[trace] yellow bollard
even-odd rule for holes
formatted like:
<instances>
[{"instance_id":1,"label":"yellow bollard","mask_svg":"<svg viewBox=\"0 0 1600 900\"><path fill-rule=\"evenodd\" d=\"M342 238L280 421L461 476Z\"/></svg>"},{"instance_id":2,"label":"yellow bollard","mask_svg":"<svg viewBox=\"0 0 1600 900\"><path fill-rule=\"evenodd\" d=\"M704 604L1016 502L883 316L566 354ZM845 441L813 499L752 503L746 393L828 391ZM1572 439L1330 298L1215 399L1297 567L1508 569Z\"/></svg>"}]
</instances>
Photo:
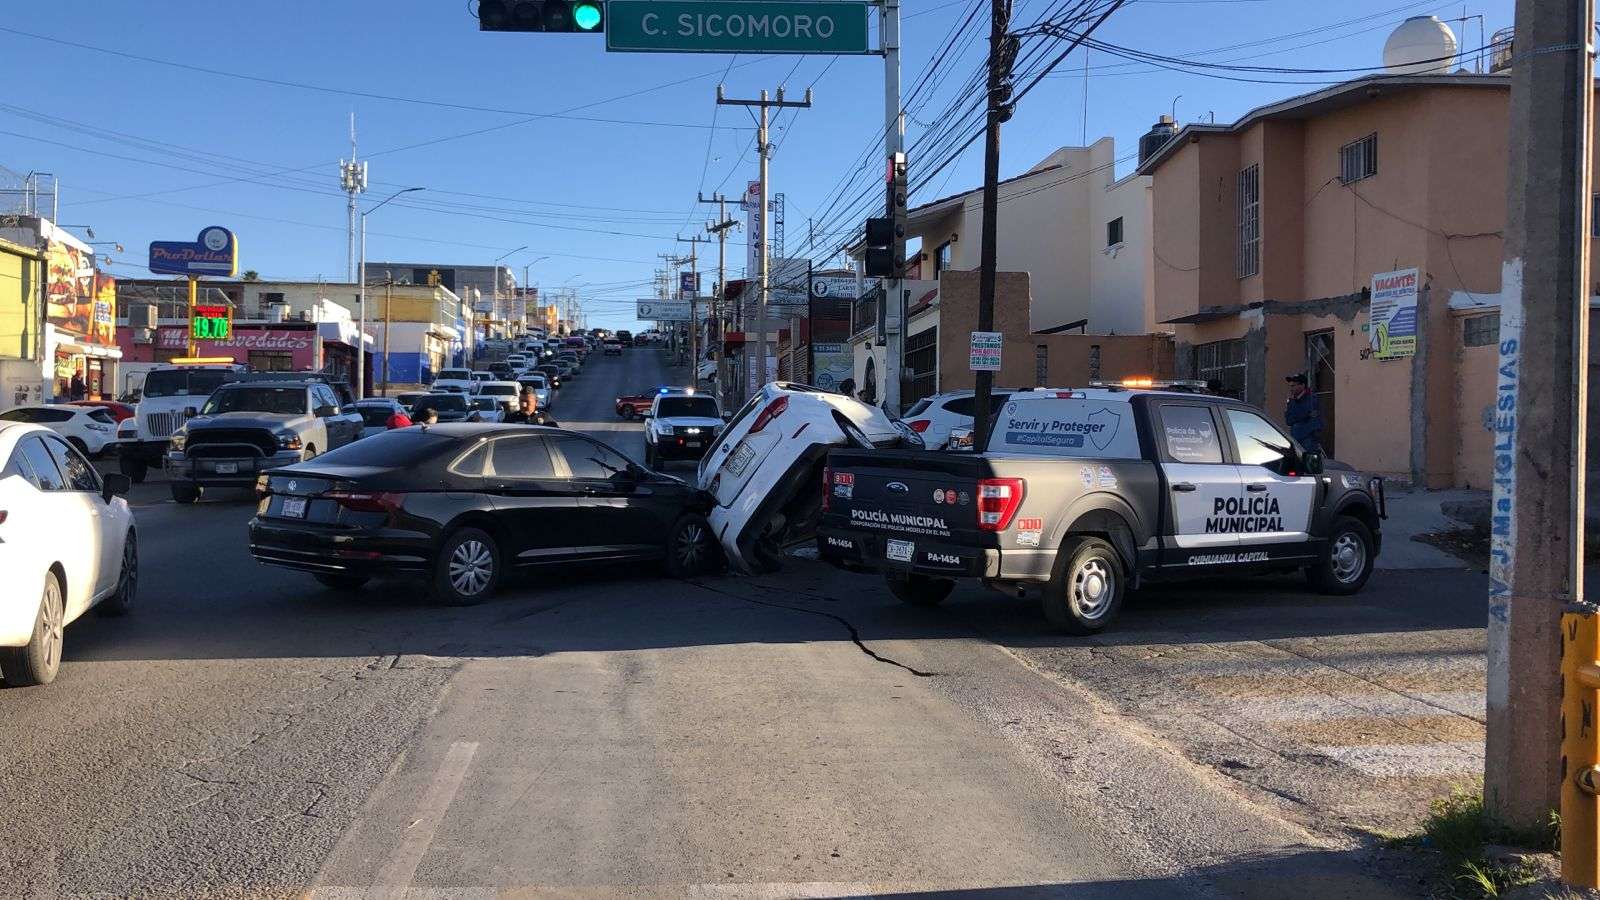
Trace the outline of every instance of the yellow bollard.
<instances>
[{"instance_id":1,"label":"yellow bollard","mask_svg":"<svg viewBox=\"0 0 1600 900\"><path fill-rule=\"evenodd\" d=\"M1600 887L1600 795L1600 733L1596 720L1596 707L1600 694L1600 619L1593 613L1565 613L1562 617L1563 654L1562 659L1563 686L1562 709L1561 865L1563 881L1578 887Z\"/></svg>"}]
</instances>

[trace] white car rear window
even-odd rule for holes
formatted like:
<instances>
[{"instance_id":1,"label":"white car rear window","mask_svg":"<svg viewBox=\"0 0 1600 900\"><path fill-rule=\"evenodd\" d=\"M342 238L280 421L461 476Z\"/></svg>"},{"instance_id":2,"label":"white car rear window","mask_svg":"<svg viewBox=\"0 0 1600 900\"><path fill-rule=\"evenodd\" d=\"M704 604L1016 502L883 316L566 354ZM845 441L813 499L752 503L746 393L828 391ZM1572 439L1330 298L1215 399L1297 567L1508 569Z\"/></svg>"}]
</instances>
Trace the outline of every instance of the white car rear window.
<instances>
[{"instance_id":1,"label":"white car rear window","mask_svg":"<svg viewBox=\"0 0 1600 900\"><path fill-rule=\"evenodd\" d=\"M1125 402L1056 398L1010 400L1001 407L989 444L989 451L1049 456L1136 459L1141 457L1132 408Z\"/></svg>"}]
</instances>

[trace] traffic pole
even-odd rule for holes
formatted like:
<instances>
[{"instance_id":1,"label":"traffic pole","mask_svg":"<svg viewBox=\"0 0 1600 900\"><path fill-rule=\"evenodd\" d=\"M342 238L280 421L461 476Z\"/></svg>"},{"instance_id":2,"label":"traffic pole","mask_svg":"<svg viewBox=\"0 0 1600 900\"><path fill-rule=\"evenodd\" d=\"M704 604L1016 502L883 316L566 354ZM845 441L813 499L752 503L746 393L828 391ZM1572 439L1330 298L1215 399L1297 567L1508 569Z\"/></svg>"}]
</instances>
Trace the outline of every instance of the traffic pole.
<instances>
[{"instance_id":1,"label":"traffic pole","mask_svg":"<svg viewBox=\"0 0 1600 900\"><path fill-rule=\"evenodd\" d=\"M993 332L997 257L997 208L1001 129L1010 73L1009 0L991 0L991 26L988 71L986 129L983 187L977 331ZM975 375L974 422L974 449L980 453L987 448L989 434L993 372L978 370Z\"/></svg>"},{"instance_id":2,"label":"traffic pole","mask_svg":"<svg viewBox=\"0 0 1600 900\"><path fill-rule=\"evenodd\" d=\"M906 249L905 223L906 197L895 195L906 185L894 177L896 167L904 167L905 135L904 116L900 106L901 75L900 42L900 0L884 0L881 9L880 30L883 42L885 123L884 150L888 171L886 213L896 227L891 249L892 274L883 280L885 375L882 408L895 418L902 413L902 385L906 331L906 306L903 280Z\"/></svg>"},{"instance_id":3,"label":"traffic pole","mask_svg":"<svg viewBox=\"0 0 1600 900\"><path fill-rule=\"evenodd\" d=\"M1501 321L1493 445L1484 810L1493 821L1519 831L1536 832L1546 827L1552 810L1561 809L1564 877L1594 886L1596 837L1593 795L1567 786L1591 764L1587 758L1562 758L1563 736L1570 751L1593 740L1595 689L1572 678L1568 684L1581 716L1563 718L1562 650L1595 658L1590 635L1594 608L1584 603L1582 582L1589 303L1588 264L1590 149L1593 108L1593 0L1517 0L1509 118L1508 200L1501 282Z\"/></svg>"},{"instance_id":4,"label":"traffic pole","mask_svg":"<svg viewBox=\"0 0 1600 900\"><path fill-rule=\"evenodd\" d=\"M190 274L187 279L188 332L187 349L187 357L194 358L198 356L195 334L195 312L198 296L198 277Z\"/></svg>"}]
</instances>

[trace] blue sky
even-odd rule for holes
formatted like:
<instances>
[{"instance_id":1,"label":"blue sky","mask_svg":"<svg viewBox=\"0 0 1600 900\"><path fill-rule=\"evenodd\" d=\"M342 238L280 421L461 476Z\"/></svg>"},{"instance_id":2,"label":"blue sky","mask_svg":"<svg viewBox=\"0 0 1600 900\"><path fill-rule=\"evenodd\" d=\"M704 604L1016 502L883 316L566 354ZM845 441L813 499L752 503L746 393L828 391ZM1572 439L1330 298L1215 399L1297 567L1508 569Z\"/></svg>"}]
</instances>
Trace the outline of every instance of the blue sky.
<instances>
[{"instance_id":1,"label":"blue sky","mask_svg":"<svg viewBox=\"0 0 1600 900\"><path fill-rule=\"evenodd\" d=\"M61 223L125 245L112 271L137 276L149 240L189 240L206 224L227 224L241 237L241 266L274 278L344 279L345 201L338 188L337 159L348 154L347 117L356 112L362 154L371 164L370 205L402 186L424 186L369 218L370 258L483 264L524 244L505 264L531 263L534 284L579 287L593 324L631 327L633 297L644 296L659 253L682 252L672 237L698 233L713 211L693 202L698 191L737 194L756 173L753 120L744 109L714 106L716 83L738 98L786 84L792 97L813 85L816 106L776 118L772 184L787 197L789 254L819 256L861 225L850 200L881 194L882 59L874 57L607 54L599 36L479 33L467 1L204 3L38 4L1 24L0 45L14 88L0 102L0 167L57 174L62 190ZM1134 0L1095 33L1103 41L1171 56L1196 56L1210 62L1325 69L1376 66L1387 34L1408 14L1483 15L1488 33L1511 24L1512 0L1471 4L1358 0L1329 5L1290 0ZM1232 120L1250 108L1347 76L1259 74L1260 83L1226 80L1132 64L1096 50L1089 56L1088 138L1111 135L1125 157L1156 117L1176 107L1179 121ZM966 33L956 30L982 0L906 0L903 79L909 92L953 31L958 37L909 113L908 141L940 127L940 113L961 98L986 49L987 17L981 10ZM1084 60L1080 50L1028 95L1003 133L1002 176L1023 171L1058 146L1080 144L1084 127ZM981 175L981 140L921 188L912 203L975 186ZM1014 23L1032 22L1055 5L1051 0L1017 0ZM826 233L806 255L808 216L822 219ZM741 274L743 232L733 232L730 278ZM1458 31L1463 50L1480 46L1476 21ZM119 53L217 70L210 74L132 58ZM929 160L911 155L911 180Z\"/></svg>"}]
</instances>

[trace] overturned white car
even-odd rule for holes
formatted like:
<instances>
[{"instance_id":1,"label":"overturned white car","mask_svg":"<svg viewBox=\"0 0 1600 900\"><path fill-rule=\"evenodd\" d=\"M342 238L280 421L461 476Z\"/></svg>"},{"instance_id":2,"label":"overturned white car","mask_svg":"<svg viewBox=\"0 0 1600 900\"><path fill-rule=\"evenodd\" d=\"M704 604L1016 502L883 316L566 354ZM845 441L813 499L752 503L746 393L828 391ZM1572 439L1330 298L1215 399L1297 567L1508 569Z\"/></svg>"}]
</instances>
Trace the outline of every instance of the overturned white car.
<instances>
[{"instance_id":1,"label":"overturned white car","mask_svg":"<svg viewBox=\"0 0 1600 900\"><path fill-rule=\"evenodd\" d=\"M770 572L780 567L784 548L812 540L820 516L823 464L831 447L922 448L921 436L880 409L841 394L799 384L773 381L754 395L721 431L699 465L697 485L709 498L707 517L733 568L747 572Z\"/></svg>"}]
</instances>

